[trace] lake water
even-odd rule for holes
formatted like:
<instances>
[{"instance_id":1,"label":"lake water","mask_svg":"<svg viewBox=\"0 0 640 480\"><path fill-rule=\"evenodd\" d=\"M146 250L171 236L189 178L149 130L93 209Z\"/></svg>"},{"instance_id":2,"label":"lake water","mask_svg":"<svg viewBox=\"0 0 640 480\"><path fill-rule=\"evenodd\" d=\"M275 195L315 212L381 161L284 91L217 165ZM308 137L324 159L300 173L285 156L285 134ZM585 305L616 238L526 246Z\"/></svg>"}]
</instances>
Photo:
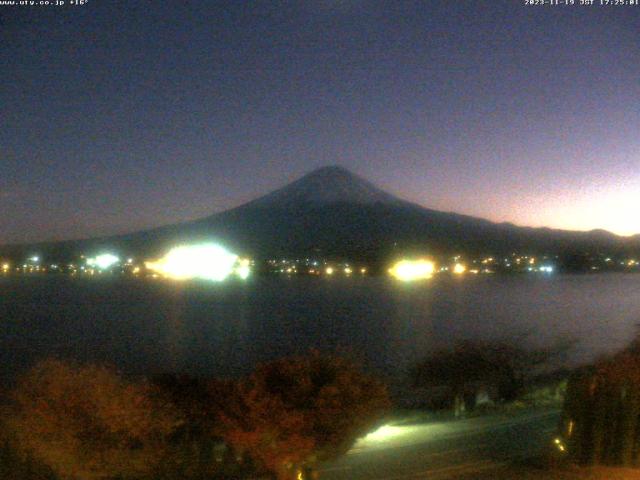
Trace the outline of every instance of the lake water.
<instances>
[{"instance_id":1,"label":"lake water","mask_svg":"<svg viewBox=\"0 0 640 480\"><path fill-rule=\"evenodd\" d=\"M196 374L237 375L249 370L257 362L310 349L347 352L359 358L367 369L391 379L400 379L410 364L427 353L461 339L518 338L535 345L549 345L561 338L578 340L569 357L572 364L589 361L597 355L620 348L632 338L640 321L640 275L602 274L537 276L533 275L441 277L423 283L403 284L387 278L254 278L244 283L184 283L116 278L89 279L61 277L0 277L0 376L5 383L36 360L49 356L113 363L125 373L144 374L170 371Z\"/></svg>"}]
</instances>

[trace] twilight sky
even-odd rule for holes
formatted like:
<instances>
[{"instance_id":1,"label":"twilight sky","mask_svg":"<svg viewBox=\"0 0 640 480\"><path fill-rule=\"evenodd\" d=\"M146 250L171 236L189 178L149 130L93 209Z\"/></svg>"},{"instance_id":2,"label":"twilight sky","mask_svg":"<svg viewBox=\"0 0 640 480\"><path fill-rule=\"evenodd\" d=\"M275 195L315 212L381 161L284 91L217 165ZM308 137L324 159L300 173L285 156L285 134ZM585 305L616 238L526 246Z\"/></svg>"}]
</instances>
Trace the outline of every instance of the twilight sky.
<instances>
[{"instance_id":1,"label":"twilight sky","mask_svg":"<svg viewBox=\"0 0 640 480\"><path fill-rule=\"evenodd\" d=\"M519 224L579 229L605 228L620 234L640 233L640 6L524 6L524 0L429 1L303 0L286 2L89 0L88 5L75 7L0 7L0 244L120 233L200 217L232 207L272 190L317 167L329 164L341 164L394 194L425 206Z\"/></svg>"}]
</instances>

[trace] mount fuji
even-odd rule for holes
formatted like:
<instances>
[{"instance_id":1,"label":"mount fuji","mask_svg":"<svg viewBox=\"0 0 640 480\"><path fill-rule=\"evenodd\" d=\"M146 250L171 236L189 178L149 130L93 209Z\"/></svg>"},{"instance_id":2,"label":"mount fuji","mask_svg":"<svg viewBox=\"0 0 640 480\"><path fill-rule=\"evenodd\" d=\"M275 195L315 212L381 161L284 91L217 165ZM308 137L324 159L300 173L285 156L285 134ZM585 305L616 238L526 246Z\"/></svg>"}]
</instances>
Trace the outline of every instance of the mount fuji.
<instances>
[{"instance_id":1,"label":"mount fuji","mask_svg":"<svg viewBox=\"0 0 640 480\"><path fill-rule=\"evenodd\" d=\"M177 243L211 240L220 242L237 252L260 258L303 256L336 257L374 261L409 252L496 254L515 252L546 253L623 253L640 251L640 236L620 237L602 230L586 232L523 227L507 223L496 223L480 218L429 209L398 198L380 189L361 177L340 166L329 166L320 168L285 186L264 196L232 209L197 220L119 236L33 245L0 248L0 253L28 252L36 248L52 257L61 258L102 248L117 249L127 254L147 256L158 255Z\"/></svg>"}]
</instances>

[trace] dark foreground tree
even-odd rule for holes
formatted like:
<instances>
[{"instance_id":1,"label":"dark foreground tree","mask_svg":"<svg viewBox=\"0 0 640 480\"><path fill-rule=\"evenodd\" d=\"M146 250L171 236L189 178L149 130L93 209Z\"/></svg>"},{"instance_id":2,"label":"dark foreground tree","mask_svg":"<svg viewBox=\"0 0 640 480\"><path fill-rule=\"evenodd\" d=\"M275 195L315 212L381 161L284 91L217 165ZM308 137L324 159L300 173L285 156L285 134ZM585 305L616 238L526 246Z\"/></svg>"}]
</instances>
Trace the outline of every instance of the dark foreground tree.
<instances>
[{"instance_id":1,"label":"dark foreground tree","mask_svg":"<svg viewBox=\"0 0 640 480\"><path fill-rule=\"evenodd\" d=\"M150 476L150 480L204 480L245 478L248 474L253 472L253 466L247 462L239 462L224 442L219 416L222 409L228 403L234 382L210 380L182 375L165 374L153 378L152 383L156 389L156 393L162 400L171 404L179 413L184 422L173 433L167 450L167 454Z\"/></svg>"},{"instance_id":2,"label":"dark foreground tree","mask_svg":"<svg viewBox=\"0 0 640 480\"><path fill-rule=\"evenodd\" d=\"M582 464L598 464L640 467L640 336L627 349L608 359L601 360L593 366L577 372L569 381L563 414L563 433L567 440L569 453L576 462Z\"/></svg>"},{"instance_id":3,"label":"dark foreground tree","mask_svg":"<svg viewBox=\"0 0 640 480\"><path fill-rule=\"evenodd\" d=\"M304 466L342 453L349 449L357 438L367 433L384 414L390 406L387 390L383 384L362 372L346 359L314 353L307 356L287 358L259 366L249 378L227 389L225 407L221 416L222 432L228 443L238 451L247 453L255 463L283 479L295 478L296 473Z\"/></svg>"},{"instance_id":4,"label":"dark foreground tree","mask_svg":"<svg viewBox=\"0 0 640 480\"><path fill-rule=\"evenodd\" d=\"M414 387L448 387L453 404L459 409L473 408L477 392L483 388L496 391L497 400L512 401L522 394L528 380L537 374L567 350L571 344L566 343L549 348L539 349L529 349L505 342L461 341L451 349L438 351L417 364L410 373Z\"/></svg>"},{"instance_id":5,"label":"dark foreground tree","mask_svg":"<svg viewBox=\"0 0 640 480\"><path fill-rule=\"evenodd\" d=\"M29 466L31 460L49 468L63 480L134 479L138 480L240 478L255 470L268 471L281 478L296 478L298 473L318 460L332 457L346 451L358 437L368 432L389 406L387 391L381 383L362 373L348 360L314 353L308 356L284 359L259 366L251 376L239 381L200 380L187 377L165 376L135 383L126 380L107 368L92 365L80 366L49 360L39 363L21 379L11 396L12 405L1 418L12 448L6 452L18 452Z\"/></svg>"},{"instance_id":6,"label":"dark foreground tree","mask_svg":"<svg viewBox=\"0 0 640 480\"><path fill-rule=\"evenodd\" d=\"M171 406L157 400L152 388L145 382L135 384L125 380L108 368L93 366L76 366L54 360L47 360L36 365L20 381L12 395L12 406L5 421L18 450L49 466L60 478L86 480L112 478L138 478L152 471L166 454L168 439L183 421Z\"/></svg>"}]
</instances>

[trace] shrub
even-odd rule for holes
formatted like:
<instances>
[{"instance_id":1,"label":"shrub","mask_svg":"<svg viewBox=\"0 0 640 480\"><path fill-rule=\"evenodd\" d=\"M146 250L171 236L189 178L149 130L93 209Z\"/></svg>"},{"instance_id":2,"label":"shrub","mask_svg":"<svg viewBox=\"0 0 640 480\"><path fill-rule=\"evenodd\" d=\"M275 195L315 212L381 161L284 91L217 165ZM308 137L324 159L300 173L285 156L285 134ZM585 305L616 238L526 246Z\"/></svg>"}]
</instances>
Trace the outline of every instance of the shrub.
<instances>
[{"instance_id":1,"label":"shrub","mask_svg":"<svg viewBox=\"0 0 640 480\"><path fill-rule=\"evenodd\" d=\"M570 347L570 343L564 343L547 349L528 349L505 342L462 341L456 344L453 349L439 351L418 363L411 371L411 377L414 387L448 387L453 398L451 403L465 407L473 407L478 388L489 388L496 391L498 400L513 401L522 394L528 381L548 365L551 360L564 353Z\"/></svg>"},{"instance_id":2,"label":"shrub","mask_svg":"<svg viewBox=\"0 0 640 480\"><path fill-rule=\"evenodd\" d=\"M6 423L16 441L18 450L47 465L63 479L136 478L150 472L165 454L169 437L182 422L178 414L168 405L156 400L152 388L146 383L135 384L125 380L108 368L93 366L77 366L54 360L46 360L33 367L19 382L11 397L12 406Z\"/></svg>"},{"instance_id":3,"label":"shrub","mask_svg":"<svg viewBox=\"0 0 640 480\"><path fill-rule=\"evenodd\" d=\"M226 382L209 381L184 375L166 375L153 377L152 382L161 398L170 403L180 414L184 421L171 437L170 446L164 459L151 476L152 480L199 479L213 480L218 479L241 478L251 470L251 465L239 463L227 447L220 433L219 412L228 397L221 389L211 388L215 384L226 385Z\"/></svg>"},{"instance_id":4,"label":"shrub","mask_svg":"<svg viewBox=\"0 0 640 480\"><path fill-rule=\"evenodd\" d=\"M247 380L227 387L227 403L221 415L224 437L231 446L240 451L246 451L255 463L276 474L280 478L288 478L303 465L335 456L348 450L358 437L366 434L390 405L386 388L379 382L364 374L346 359L313 353L307 356L286 358L259 366Z\"/></svg>"},{"instance_id":5,"label":"shrub","mask_svg":"<svg viewBox=\"0 0 640 480\"><path fill-rule=\"evenodd\" d=\"M4 419L12 443L11 452L16 451L31 464L43 464L62 479L187 479L238 478L255 470L271 472L281 478L288 478L317 461L344 453L358 437L367 433L390 405L385 386L359 371L350 361L340 358L313 353L307 356L282 359L259 366L250 377L237 381L202 380L168 375L135 383L126 380L110 369L93 365L79 366L55 360L47 360L38 364L24 375L11 395L11 405Z\"/></svg>"}]
</instances>

